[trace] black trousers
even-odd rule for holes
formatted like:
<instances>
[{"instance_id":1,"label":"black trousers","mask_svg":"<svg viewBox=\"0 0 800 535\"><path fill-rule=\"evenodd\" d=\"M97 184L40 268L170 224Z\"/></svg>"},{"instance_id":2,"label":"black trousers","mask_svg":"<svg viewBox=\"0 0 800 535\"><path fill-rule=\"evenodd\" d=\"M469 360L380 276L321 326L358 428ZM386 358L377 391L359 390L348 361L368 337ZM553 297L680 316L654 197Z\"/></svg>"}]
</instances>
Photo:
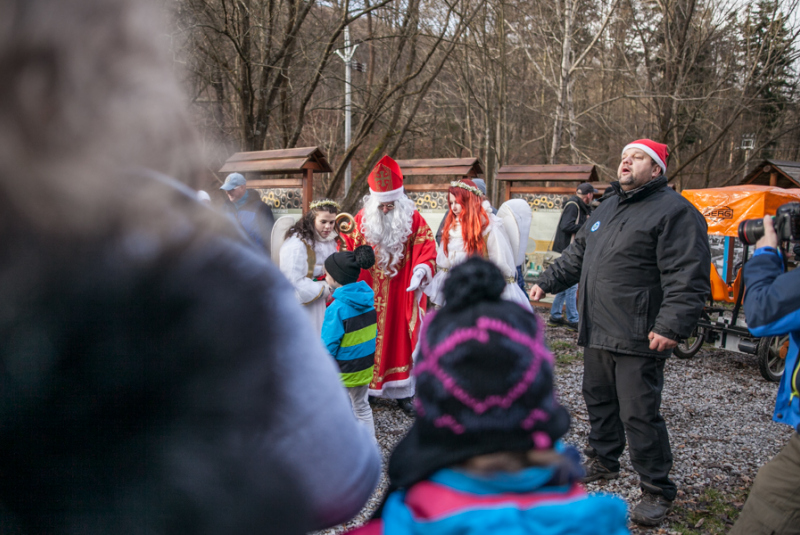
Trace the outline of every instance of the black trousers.
<instances>
[{"instance_id":1,"label":"black trousers","mask_svg":"<svg viewBox=\"0 0 800 535\"><path fill-rule=\"evenodd\" d=\"M642 488L651 492L663 494L666 499L673 500L678 489L668 476L673 462L666 424L660 413L661 393L663 388L665 359L624 355L592 348L584 348L584 363L583 393L591 424L589 444L597 453L599 459L604 466L613 471L619 471L619 460L628 439L632 466L640 474Z\"/></svg>"}]
</instances>

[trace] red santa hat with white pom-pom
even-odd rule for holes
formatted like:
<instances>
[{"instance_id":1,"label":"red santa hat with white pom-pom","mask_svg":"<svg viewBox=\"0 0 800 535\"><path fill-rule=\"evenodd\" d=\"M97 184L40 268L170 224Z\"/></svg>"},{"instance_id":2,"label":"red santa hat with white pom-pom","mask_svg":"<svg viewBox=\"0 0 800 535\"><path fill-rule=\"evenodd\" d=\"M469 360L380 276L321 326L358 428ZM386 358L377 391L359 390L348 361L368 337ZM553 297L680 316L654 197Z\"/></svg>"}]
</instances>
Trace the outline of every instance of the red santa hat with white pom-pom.
<instances>
[{"instance_id":1,"label":"red santa hat with white pom-pom","mask_svg":"<svg viewBox=\"0 0 800 535\"><path fill-rule=\"evenodd\" d=\"M622 155L630 148L636 148L641 150L648 154L661 168L662 174L666 175L667 171L666 161L669 155L667 145L663 144L647 139L640 139L625 146L622 151Z\"/></svg>"}]
</instances>

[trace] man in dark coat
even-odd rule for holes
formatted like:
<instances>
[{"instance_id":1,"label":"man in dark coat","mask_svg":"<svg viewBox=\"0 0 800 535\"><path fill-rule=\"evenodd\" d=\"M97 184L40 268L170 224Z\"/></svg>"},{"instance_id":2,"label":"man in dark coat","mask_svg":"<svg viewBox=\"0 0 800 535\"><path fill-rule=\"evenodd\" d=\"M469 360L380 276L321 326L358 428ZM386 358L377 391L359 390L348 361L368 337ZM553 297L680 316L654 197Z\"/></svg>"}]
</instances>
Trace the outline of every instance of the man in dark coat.
<instances>
[{"instance_id":1,"label":"man in dark coat","mask_svg":"<svg viewBox=\"0 0 800 535\"><path fill-rule=\"evenodd\" d=\"M591 212L591 203L594 196L597 192L590 183L583 183L578 186L575 195L569 198L563 209L555 235L552 250L559 253L566 249L573 240L575 235L583 225ZM555 297L550 311L549 324L554 325L565 325L570 330L577 331L579 317L576 299L577 283L566 290L559 292ZM562 308L566 305L567 319L562 318Z\"/></svg>"},{"instance_id":2,"label":"man in dark coat","mask_svg":"<svg viewBox=\"0 0 800 535\"><path fill-rule=\"evenodd\" d=\"M239 173L231 173L226 178L221 190L225 191L230 202L228 209L236 218L246 233L255 243L269 254L271 233L274 222L274 217L269 206L263 202L257 192L248 191L245 177Z\"/></svg>"},{"instance_id":3,"label":"man in dark coat","mask_svg":"<svg viewBox=\"0 0 800 535\"><path fill-rule=\"evenodd\" d=\"M578 344L585 347L583 393L591 423L585 481L617 478L627 435L630 446L631 463L640 476L643 499L632 511L631 519L642 525L657 525L668 513L677 492L675 484L669 479L672 457L666 425L659 411L664 378L664 364L679 340L690 335L700 315L710 288L710 254L705 220L692 204L668 187L666 175L667 146L644 139L625 146L618 172L619 181L612 184L617 194L606 199L591 215L572 243L543 275L531 291L531 298L536 302L546 294L559 292L579 282L581 286L579 335Z\"/></svg>"}]
</instances>

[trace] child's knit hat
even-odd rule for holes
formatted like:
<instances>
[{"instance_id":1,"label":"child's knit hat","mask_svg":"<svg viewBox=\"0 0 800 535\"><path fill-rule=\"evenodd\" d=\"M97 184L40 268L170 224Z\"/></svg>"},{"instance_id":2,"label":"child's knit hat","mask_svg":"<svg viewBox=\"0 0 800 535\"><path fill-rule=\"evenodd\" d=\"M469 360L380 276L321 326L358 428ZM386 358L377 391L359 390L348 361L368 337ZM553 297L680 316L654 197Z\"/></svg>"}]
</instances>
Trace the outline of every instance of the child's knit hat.
<instances>
[{"instance_id":1,"label":"child's knit hat","mask_svg":"<svg viewBox=\"0 0 800 535\"><path fill-rule=\"evenodd\" d=\"M375 264L375 259L374 252L370 246L366 245L358 246L354 251L345 251L333 253L326 259L324 264L326 272L339 284L344 285L355 283L358 279L361 269L369 269Z\"/></svg>"},{"instance_id":2,"label":"child's knit hat","mask_svg":"<svg viewBox=\"0 0 800 535\"><path fill-rule=\"evenodd\" d=\"M478 257L473 257L451 271L444 288L446 305L437 312L428 314L421 334L420 359L414 369L417 381L415 406L417 417L409 433L396 447L389 464L391 489L407 487L426 478L439 469L463 462L472 457L497 452L552 448L556 440L563 436L569 428L569 413L557 401L553 385L553 356L544 345L543 330L535 315L515 303L500 298L505 282L500 270L493 264Z\"/></svg>"}]
</instances>

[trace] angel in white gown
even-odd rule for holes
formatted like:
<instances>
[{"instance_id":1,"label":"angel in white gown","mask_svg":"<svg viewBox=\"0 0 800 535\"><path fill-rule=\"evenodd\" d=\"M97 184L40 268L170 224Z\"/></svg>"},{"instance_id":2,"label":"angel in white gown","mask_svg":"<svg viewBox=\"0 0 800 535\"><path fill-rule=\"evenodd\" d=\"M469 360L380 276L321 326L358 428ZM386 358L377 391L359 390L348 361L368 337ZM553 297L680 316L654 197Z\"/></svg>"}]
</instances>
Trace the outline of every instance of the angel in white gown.
<instances>
[{"instance_id":1,"label":"angel in white gown","mask_svg":"<svg viewBox=\"0 0 800 535\"><path fill-rule=\"evenodd\" d=\"M502 220L492 213L489 201L483 201L481 192L471 180L466 179L451 183L449 194L450 210L445 221L442 238L437 251L437 273L424 291L438 308L444 305L444 283L451 269L473 255L479 255L493 262L499 268L506 279L506 287L502 295L503 299L517 302L527 309L532 310L528 298L515 281L516 273L515 254L504 230Z\"/></svg>"},{"instance_id":2,"label":"angel in white gown","mask_svg":"<svg viewBox=\"0 0 800 535\"><path fill-rule=\"evenodd\" d=\"M339 204L327 199L311 203L309 212L285 232L285 240L280 247L279 256L279 265L282 272L294 286L297 299L310 314L315 333L320 336L327 301L332 291L325 281L324 261L337 250L336 234L334 230L335 219L339 211Z\"/></svg>"}]
</instances>

